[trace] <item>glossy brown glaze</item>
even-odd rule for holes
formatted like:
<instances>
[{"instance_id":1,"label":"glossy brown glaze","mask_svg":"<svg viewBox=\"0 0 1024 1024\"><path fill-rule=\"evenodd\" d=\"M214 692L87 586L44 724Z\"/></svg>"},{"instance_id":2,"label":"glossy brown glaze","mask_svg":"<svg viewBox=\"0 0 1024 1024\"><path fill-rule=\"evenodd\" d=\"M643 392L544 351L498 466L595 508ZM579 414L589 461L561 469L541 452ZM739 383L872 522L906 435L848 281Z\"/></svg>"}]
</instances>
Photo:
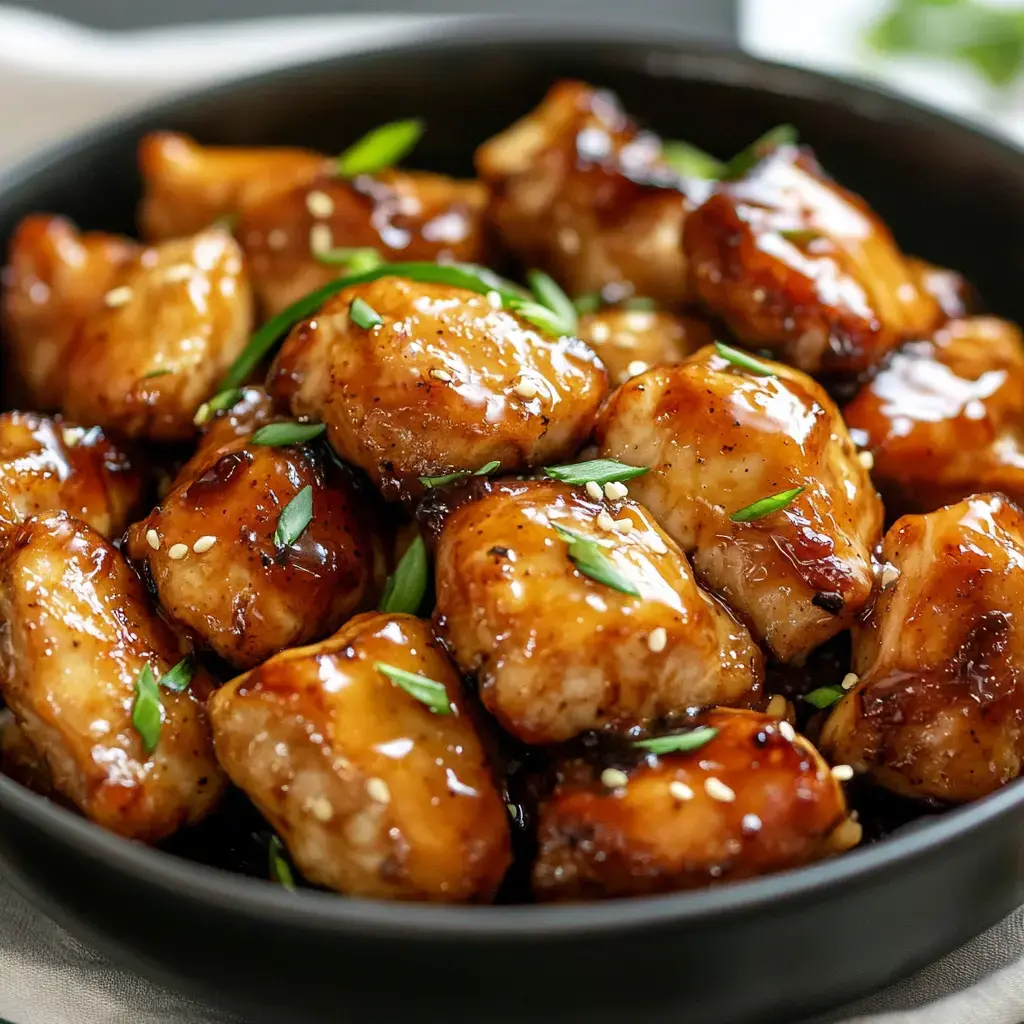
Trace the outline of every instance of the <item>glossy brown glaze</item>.
<instances>
[{"instance_id":1,"label":"glossy brown glaze","mask_svg":"<svg viewBox=\"0 0 1024 1024\"><path fill-rule=\"evenodd\" d=\"M597 430L601 455L651 470L630 482L630 492L651 510L665 529L692 558L698 577L742 615L780 661L797 659L851 625L870 595L873 579L871 552L881 535L882 506L833 401L813 379L781 364L770 363L774 376L758 376L734 365L707 347L679 366L652 369L621 386L607 401ZM806 489L786 507L752 522L731 522L731 515L762 499L800 486Z\"/></svg>"},{"instance_id":2,"label":"glossy brown glaze","mask_svg":"<svg viewBox=\"0 0 1024 1024\"><path fill-rule=\"evenodd\" d=\"M926 512L987 489L1004 492L1017 501L1024 500L1024 347L1018 327L990 316L951 320L927 340L906 343L842 412L855 438L874 455L872 475L885 500L890 517L906 512Z\"/></svg>"},{"instance_id":3,"label":"glossy brown glaze","mask_svg":"<svg viewBox=\"0 0 1024 1024\"><path fill-rule=\"evenodd\" d=\"M198 452L182 470L160 505L128 532L126 552L151 582L166 614L235 667L251 668L283 649L329 635L352 613L370 607L380 592L385 572L383 544L373 521L373 495L357 487L350 472L333 458L322 441L273 448L249 443L253 428L266 419L267 401L257 389L248 389L239 409L222 412L206 429ZM307 485L313 488L313 518L295 543L279 548L274 537L283 508ZM251 425L240 434L244 419Z\"/></svg>"},{"instance_id":4,"label":"glossy brown glaze","mask_svg":"<svg viewBox=\"0 0 1024 1024\"><path fill-rule=\"evenodd\" d=\"M808 372L855 373L877 364L900 340L933 329L944 317L938 302L922 286L920 277L899 250L888 228L861 199L829 180L807 149L784 145L763 157L742 177L719 184L714 194L687 219L684 248L700 298L749 348L766 348L788 363Z\"/></svg>"},{"instance_id":5,"label":"glossy brown glaze","mask_svg":"<svg viewBox=\"0 0 1024 1024\"><path fill-rule=\"evenodd\" d=\"M696 317L676 315L665 311L632 310L610 307L580 318L579 335L597 353L607 370L613 386L620 384L651 366L677 363L699 348L711 343L714 339L710 325Z\"/></svg>"},{"instance_id":6,"label":"glossy brown glaze","mask_svg":"<svg viewBox=\"0 0 1024 1024\"><path fill-rule=\"evenodd\" d=\"M267 386L294 414L326 421L331 444L341 456L366 471L388 499L416 496L424 490L418 478L480 468L499 460L502 473L571 458L590 433L607 384L607 373L588 347L574 338L547 335L514 313L494 308L485 296L457 288L390 277L344 289L315 316L293 329L273 366ZM384 325L365 330L349 318L350 304L359 297L381 316Z\"/></svg>"},{"instance_id":7,"label":"glossy brown glaze","mask_svg":"<svg viewBox=\"0 0 1024 1024\"><path fill-rule=\"evenodd\" d=\"M295 862L309 880L357 896L449 902L491 900L510 862L509 819L463 697L460 677L426 623L411 616L370 613L353 619L335 636L314 646L286 651L220 690L209 705L218 756L236 784L251 797L284 840ZM440 682L447 691L450 714L437 714L395 684L374 666L381 662Z\"/></svg>"},{"instance_id":8,"label":"glossy brown glaze","mask_svg":"<svg viewBox=\"0 0 1024 1024\"><path fill-rule=\"evenodd\" d=\"M197 432L192 418L201 403L218 391L220 379L247 343L252 323L251 294L239 246L225 230L212 229L192 237L168 242L142 251L136 261L119 275L103 304L77 331L63 368L63 410L69 418L113 428L131 436L160 441L185 440Z\"/></svg>"},{"instance_id":9,"label":"glossy brown glaze","mask_svg":"<svg viewBox=\"0 0 1024 1024\"><path fill-rule=\"evenodd\" d=\"M885 536L881 555L899 574L882 589L866 623L854 631L854 668L861 680L835 707L822 732L822 749L826 756L849 763L888 789L906 796L960 802L982 797L1020 775L1024 744L1024 638L1018 628L1024 592L1024 514L1002 496L980 495L923 516L913 515L900 519Z\"/></svg>"},{"instance_id":10,"label":"glossy brown glaze","mask_svg":"<svg viewBox=\"0 0 1024 1024\"><path fill-rule=\"evenodd\" d=\"M213 682L203 669L196 669L191 688L179 693L160 688L163 720L158 746L149 756L131 720L137 679L146 664L159 678L185 654L168 626L151 610L141 583L116 550L89 527L64 515L33 519L21 526L0 557L0 693L32 744L44 758L56 789L96 823L129 838L154 842L203 817L215 806L225 782L215 759L203 705Z\"/></svg>"},{"instance_id":11,"label":"glossy brown glaze","mask_svg":"<svg viewBox=\"0 0 1024 1024\"><path fill-rule=\"evenodd\" d=\"M138 509L143 493L145 478L138 466L137 457L107 437L101 429L76 426L58 417L51 418L33 413L7 412L0 417L0 541L22 521L45 512L66 511L109 539L119 535Z\"/></svg>"},{"instance_id":12,"label":"glossy brown glaze","mask_svg":"<svg viewBox=\"0 0 1024 1024\"><path fill-rule=\"evenodd\" d=\"M481 699L507 732L528 743L557 743L594 728L626 729L636 724L684 712L688 706L718 704L749 705L759 699L763 660L745 628L695 583L686 559L643 507L631 501L593 502L583 489L549 481L492 484L489 494L457 508L445 521L436 550L436 616L440 630L463 671L477 673ZM569 558L569 544L554 524L602 544L601 553L640 593L634 597L586 575ZM631 525L628 532L605 528L597 521L602 512Z\"/></svg>"},{"instance_id":13,"label":"glossy brown glaze","mask_svg":"<svg viewBox=\"0 0 1024 1024\"><path fill-rule=\"evenodd\" d=\"M573 296L612 286L671 306L686 300L692 293L681 243L684 220L692 206L684 191L685 181L669 169L661 157L661 139L641 129L623 112L615 95L575 81L557 83L535 110L481 146L476 152L477 171L492 193L488 216L501 242L524 266L539 266L551 272Z\"/></svg>"},{"instance_id":14,"label":"glossy brown glaze","mask_svg":"<svg viewBox=\"0 0 1024 1024\"><path fill-rule=\"evenodd\" d=\"M125 238L97 232L82 234L65 218L39 214L24 218L10 241L6 265L1 272L0 325L3 397L12 404L42 411L56 411L63 399L60 370L75 332L94 313L102 309L104 297L124 267L132 261L138 250L137 244Z\"/></svg>"},{"instance_id":15,"label":"glossy brown glaze","mask_svg":"<svg viewBox=\"0 0 1024 1024\"><path fill-rule=\"evenodd\" d=\"M572 761L561 765L559 783L539 810L538 853L533 872L534 893L542 900L573 900L642 895L704 886L792 868L842 851L857 841L859 830L848 820L843 790L810 742L770 716L747 711L717 710L702 716L699 723L719 730L715 736L697 751L645 756L621 773L624 783L588 762Z\"/></svg>"}]
</instances>

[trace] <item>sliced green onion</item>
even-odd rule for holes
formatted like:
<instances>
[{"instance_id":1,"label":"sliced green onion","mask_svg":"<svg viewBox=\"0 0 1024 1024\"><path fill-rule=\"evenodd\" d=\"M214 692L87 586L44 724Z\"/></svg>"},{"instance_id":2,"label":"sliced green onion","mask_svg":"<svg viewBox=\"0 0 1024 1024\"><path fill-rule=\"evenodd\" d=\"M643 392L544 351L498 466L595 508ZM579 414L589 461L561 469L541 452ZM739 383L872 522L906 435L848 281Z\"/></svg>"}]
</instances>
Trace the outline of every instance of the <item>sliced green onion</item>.
<instances>
[{"instance_id":1,"label":"sliced green onion","mask_svg":"<svg viewBox=\"0 0 1024 1024\"><path fill-rule=\"evenodd\" d=\"M565 328L561 333L568 334L575 334L578 328L578 320L576 307L563 290L552 277L542 271L535 269L530 271L527 276L531 289L539 302L555 313Z\"/></svg>"},{"instance_id":2,"label":"sliced green onion","mask_svg":"<svg viewBox=\"0 0 1024 1024\"><path fill-rule=\"evenodd\" d=\"M186 657L181 660L159 679L159 685L173 692L183 692L189 685L194 675L194 667L190 658Z\"/></svg>"},{"instance_id":3,"label":"sliced green onion","mask_svg":"<svg viewBox=\"0 0 1024 1024\"><path fill-rule=\"evenodd\" d=\"M196 426L203 426L210 420L215 412L230 408L242 397L242 391L237 386L224 388L208 401L203 403L197 410L193 420Z\"/></svg>"},{"instance_id":4,"label":"sliced green onion","mask_svg":"<svg viewBox=\"0 0 1024 1024\"><path fill-rule=\"evenodd\" d=\"M169 367L160 367L149 371L143 375L143 379L151 379L171 374L175 371Z\"/></svg>"},{"instance_id":5,"label":"sliced green onion","mask_svg":"<svg viewBox=\"0 0 1024 1024\"><path fill-rule=\"evenodd\" d=\"M658 755L679 752L687 752L696 750L703 746L715 737L719 733L717 728L704 726L688 731L634 742L634 746Z\"/></svg>"},{"instance_id":6,"label":"sliced green onion","mask_svg":"<svg viewBox=\"0 0 1024 1024\"><path fill-rule=\"evenodd\" d=\"M329 265L344 266L349 274L361 273L375 268L384 262L378 250L368 247L341 247L315 252L314 255L318 262Z\"/></svg>"},{"instance_id":7,"label":"sliced green onion","mask_svg":"<svg viewBox=\"0 0 1024 1024\"><path fill-rule=\"evenodd\" d=\"M719 179L725 167L725 163L687 142L674 140L665 140L662 146L662 157L672 170L684 177L707 179Z\"/></svg>"},{"instance_id":8,"label":"sliced green onion","mask_svg":"<svg viewBox=\"0 0 1024 1024\"><path fill-rule=\"evenodd\" d=\"M599 310L604 303L601 295L598 291L581 295L575 298L573 302L575 309L579 315L591 314Z\"/></svg>"},{"instance_id":9,"label":"sliced green onion","mask_svg":"<svg viewBox=\"0 0 1024 1024\"><path fill-rule=\"evenodd\" d=\"M296 887L292 870L285 853L284 845L278 836L274 834L268 843L269 867L270 879L290 891L294 891Z\"/></svg>"},{"instance_id":10,"label":"sliced green onion","mask_svg":"<svg viewBox=\"0 0 1024 1024\"><path fill-rule=\"evenodd\" d=\"M443 684L424 676L401 669L383 662L375 662L375 668L390 679L394 684L438 714L448 715L452 712L446 688Z\"/></svg>"},{"instance_id":11,"label":"sliced green onion","mask_svg":"<svg viewBox=\"0 0 1024 1024\"><path fill-rule=\"evenodd\" d=\"M759 500L744 508L733 513L730 517L732 522L743 523L755 521L772 514L786 507L805 490L804 486L799 486Z\"/></svg>"},{"instance_id":12,"label":"sliced green onion","mask_svg":"<svg viewBox=\"0 0 1024 1024\"><path fill-rule=\"evenodd\" d=\"M779 146L797 144L799 137L798 132L792 125L782 124L771 129L755 140L752 144L728 161L722 169L719 178L725 181L740 177L757 164L761 158Z\"/></svg>"},{"instance_id":13,"label":"sliced green onion","mask_svg":"<svg viewBox=\"0 0 1024 1024\"><path fill-rule=\"evenodd\" d=\"M556 313L548 307L535 302L519 300L511 303L511 309L534 326L547 333L558 336L569 335L574 333L573 329Z\"/></svg>"},{"instance_id":14,"label":"sliced green onion","mask_svg":"<svg viewBox=\"0 0 1024 1024\"><path fill-rule=\"evenodd\" d=\"M387 580L379 606L380 612L416 614L422 605L428 584L428 560L425 543L421 535L418 534L401 558L393 574Z\"/></svg>"},{"instance_id":15,"label":"sliced green onion","mask_svg":"<svg viewBox=\"0 0 1024 1024\"><path fill-rule=\"evenodd\" d=\"M804 228L802 229L784 229L779 231L780 236L789 241L797 245L804 245L814 241L822 236L821 232L812 228Z\"/></svg>"},{"instance_id":16,"label":"sliced green onion","mask_svg":"<svg viewBox=\"0 0 1024 1024\"><path fill-rule=\"evenodd\" d=\"M500 467L500 461L494 460L486 464L475 471L465 470L459 470L442 476L428 477L423 476L419 477L420 483L429 488L439 487L458 480L473 476L487 476Z\"/></svg>"},{"instance_id":17,"label":"sliced green onion","mask_svg":"<svg viewBox=\"0 0 1024 1024\"><path fill-rule=\"evenodd\" d=\"M639 591L629 577L619 570L602 550L605 545L553 523L556 530L569 544L568 554L577 569L585 576L625 594L637 597L641 596Z\"/></svg>"},{"instance_id":18,"label":"sliced green onion","mask_svg":"<svg viewBox=\"0 0 1024 1024\"><path fill-rule=\"evenodd\" d=\"M803 700L819 709L824 709L830 707L841 699L844 695L845 691L839 686L824 686L811 691L801 697Z\"/></svg>"},{"instance_id":19,"label":"sliced green onion","mask_svg":"<svg viewBox=\"0 0 1024 1024\"><path fill-rule=\"evenodd\" d=\"M351 302L349 315L352 321L362 328L368 330L383 325L384 321L380 314L361 298L357 297Z\"/></svg>"},{"instance_id":20,"label":"sliced green onion","mask_svg":"<svg viewBox=\"0 0 1024 1024\"><path fill-rule=\"evenodd\" d=\"M551 478L573 485L584 485L591 481L603 486L606 483L628 481L649 471L649 467L636 467L611 459L597 459L580 463L548 467L544 467L544 473Z\"/></svg>"},{"instance_id":21,"label":"sliced green onion","mask_svg":"<svg viewBox=\"0 0 1024 1024\"><path fill-rule=\"evenodd\" d=\"M282 548L293 545L301 536L312 519L313 513L313 493L311 485L305 485L284 508L280 515L274 537L275 547Z\"/></svg>"},{"instance_id":22,"label":"sliced green onion","mask_svg":"<svg viewBox=\"0 0 1024 1024\"><path fill-rule=\"evenodd\" d=\"M151 666L147 663L140 672L136 680L134 701L132 711L132 723L140 737L147 754L152 754L157 747L162 727L162 709L158 685Z\"/></svg>"},{"instance_id":23,"label":"sliced green onion","mask_svg":"<svg viewBox=\"0 0 1024 1024\"><path fill-rule=\"evenodd\" d=\"M240 220L240 214L237 212L228 212L216 218L209 224L209 228L216 228L224 230L228 232L233 232Z\"/></svg>"},{"instance_id":24,"label":"sliced green onion","mask_svg":"<svg viewBox=\"0 0 1024 1024\"><path fill-rule=\"evenodd\" d=\"M321 435L326 431L326 423L302 423L291 421L289 422L271 423L257 430L250 439L249 444L260 446L286 446L304 443Z\"/></svg>"},{"instance_id":25,"label":"sliced green onion","mask_svg":"<svg viewBox=\"0 0 1024 1024\"><path fill-rule=\"evenodd\" d=\"M720 342L716 341L715 345L716 353L732 364L760 376L777 376L776 371L771 367L759 361L743 351L732 347Z\"/></svg>"},{"instance_id":26,"label":"sliced green onion","mask_svg":"<svg viewBox=\"0 0 1024 1024\"><path fill-rule=\"evenodd\" d=\"M348 148L336 159L335 172L340 177L349 178L364 174L371 174L395 165L411 152L422 136L424 129L423 122L415 118L387 123L372 130Z\"/></svg>"}]
</instances>

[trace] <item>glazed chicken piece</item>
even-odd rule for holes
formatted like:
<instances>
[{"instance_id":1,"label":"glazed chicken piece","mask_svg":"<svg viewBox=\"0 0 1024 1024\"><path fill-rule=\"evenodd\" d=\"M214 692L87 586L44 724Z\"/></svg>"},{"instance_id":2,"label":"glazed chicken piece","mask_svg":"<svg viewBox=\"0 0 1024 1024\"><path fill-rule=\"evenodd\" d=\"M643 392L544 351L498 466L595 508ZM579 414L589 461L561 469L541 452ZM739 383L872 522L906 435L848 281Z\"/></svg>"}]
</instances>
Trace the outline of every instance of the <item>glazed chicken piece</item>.
<instances>
[{"instance_id":1,"label":"glazed chicken piece","mask_svg":"<svg viewBox=\"0 0 1024 1024\"><path fill-rule=\"evenodd\" d=\"M922 287L919 271L899 251L889 230L865 202L829 179L807 149L785 144L767 153L742 177L720 183L714 194L686 220L685 252L699 295L711 312L723 319L742 342L753 349L765 348L807 373L854 374L876 365L900 340L932 330L944 317L938 301Z\"/></svg>"},{"instance_id":2,"label":"glazed chicken piece","mask_svg":"<svg viewBox=\"0 0 1024 1024\"><path fill-rule=\"evenodd\" d=\"M906 262L921 289L938 303L944 317L948 319L956 319L968 316L977 307L977 299L971 286L962 275L953 270L935 265L921 259L907 256Z\"/></svg>"},{"instance_id":3,"label":"glazed chicken piece","mask_svg":"<svg viewBox=\"0 0 1024 1024\"><path fill-rule=\"evenodd\" d=\"M504 473L571 458L589 435L608 380L604 369L589 348L575 338L549 336L515 313L495 308L487 297L459 288L388 277L346 288L328 302L315 317L296 326L285 343L269 376L270 392L296 415L326 421L330 442L339 455L366 471L389 500L414 497L423 492L422 476L433 477L461 470L475 471L496 460ZM350 308L359 299L384 321L377 327L364 328L350 317Z\"/></svg>"},{"instance_id":4,"label":"glazed chicken piece","mask_svg":"<svg viewBox=\"0 0 1024 1024\"><path fill-rule=\"evenodd\" d=\"M140 504L144 485L144 475L128 453L106 436L100 428L83 428L63 421L60 417L50 418L33 413L10 412L0 415L0 542L25 519L45 512L66 511L109 539L121 534Z\"/></svg>"},{"instance_id":5,"label":"glazed chicken piece","mask_svg":"<svg viewBox=\"0 0 1024 1024\"><path fill-rule=\"evenodd\" d=\"M136 261L118 276L116 286L107 292L103 308L85 321L64 360L63 408L67 417L118 430L127 435L158 441L185 440L196 433L193 417L200 404L217 392L220 379L247 343L252 323L251 294L238 245L226 230L212 229L192 237L169 242L142 251Z\"/></svg>"},{"instance_id":6,"label":"glazed chicken piece","mask_svg":"<svg viewBox=\"0 0 1024 1024\"><path fill-rule=\"evenodd\" d=\"M697 587L686 559L643 507L631 501L594 502L584 490L551 481L487 484L483 496L459 506L444 521L436 552L437 623L461 670L478 675L480 698L509 734L533 744L560 742L587 730L609 727L618 729L683 712L691 705L749 705L759 701L763 659L747 632L720 603ZM575 535L592 541L600 561L622 576L637 594L625 593L585 572L571 557Z\"/></svg>"},{"instance_id":7,"label":"glazed chicken piece","mask_svg":"<svg viewBox=\"0 0 1024 1024\"><path fill-rule=\"evenodd\" d=\"M10 711L5 709L0 712L0 773L37 793L59 799L59 794L54 793L52 780L44 760L31 742Z\"/></svg>"},{"instance_id":8,"label":"glazed chicken piece","mask_svg":"<svg viewBox=\"0 0 1024 1024\"><path fill-rule=\"evenodd\" d=\"M891 527L884 540L881 557L889 564L881 591L866 623L854 631L854 669L860 681L833 709L821 735L822 752L830 758L849 763L887 789L906 796L959 803L982 797L1019 776L1024 752L1024 636L1019 628L1024 591L1024 517L1018 507L1002 496L980 495L925 515L907 515Z\"/></svg>"},{"instance_id":9,"label":"glazed chicken piece","mask_svg":"<svg viewBox=\"0 0 1024 1024\"><path fill-rule=\"evenodd\" d=\"M132 715L140 674L146 666L160 679L184 656L170 628L150 609L141 583L116 550L88 526L63 514L30 520L21 526L0 556L0 693L31 743L44 758L56 790L96 823L129 838L156 843L182 826L199 821L214 807L225 782L215 759L203 705L213 683L204 670L196 668L189 689L179 692L159 687L162 723L154 751L148 754Z\"/></svg>"},{"instance_id":10,"label":"glazed chicken piece","mask_svg":"<svg viewBox=\"0 0 1024 1024\"><path fill-rule=\"evenodd\" d=\"M457 180L440 175L391 169L345 181L327 173L284 192L267 195L262 202L247 205L236 231L249 259L255 290L265 316L272 315L347 271L345 261L324 262L320 257L334 249L374 249L385 261L423 261L452 260L478 263L483 257L482 226L487 190L478 182Z\"/></svg>"},{"instance_id":11,"label":"glazed chicken piece","mask_svg":"<svg viewBox=\"0 0 1024 1024\"><path fill-rule=\"evenodd\" d=\"M246 792L280 834L297 866L310 881L356 896L447 902L487 902L493 897L510 862L509 820L462 693L460 677L425 622L411 616L370 613L356 617L331 638L311 647L287 650L219 691L209 704L218 757L236 784ZM382 668L427 677L437 711L393 681Z\"/></svg>"},{"instance_id":12,"label":"glazed chicken piece","mask_svg":"<svg viewBox=\"0 0 1024 1024\"><path fill-rule=\"evenodd\" d=\"M235 217L252 206L300 186L323 172L328 160L323 155L304 149L281 147L206 147L185 135L169 132L154 132L145 136L139 144L139 167L143 179L144 195L139 211L140 230L145 238L156 242L193 235L219 219Z\"/></svg>"},{"instance_id":13,"label":"glazed chicken piece","mask_svg":"<svg viewBox=\"0 0 1024 1024\"><path fill-rule=\"evenodd\" d=\"M710 326L696 317L675 315L664 311L634 310L611 307L580 317L579 333L582 339L590 345L604 364L614 385L620 384L651 366L679 363L691 353L714 340Z\"/></svg>"},{"instance_id":14,"label":"glazed chicken piece","mask_svg":"<svg viewBox=\"0 0 1024 1024\"><path fill-rule=\"evenodd\" d=\"M987 316L950 321L929 339L905 344L844 410L843 416L857 442L872 453L874 478L889 513L926 512L984 490L1002 491L1018 502L1024 500L1024 347L1018 327Z\"/></svg>"},{"instance_id":15,"label":"glazed chicken piece","mask_svg":"<svg viewBox=\"0 0 1024 1024\"><path fill-rule=\"evenodd\" d=\"M781 662L798 659L852 624L871 593L873 578L871 551L881 535L882 506L836 407L823 389L806 375L777 363L761 362L770 375L760 375L735 365L709 346L679 366L652 369L621 386L607 401L598 427L599 455L651 470L630 482L630 494L650 508L663 527L692 558L698 578L735 609ZM764 499L804 488L790 503L751 521L733 521L732 516Z\"/></svg>"},{"instance_id":16,"label":"glazed chicken piece","mask_svg":"<svg viewBox=\"0 0 1024 1024\"><path fill-rule=\"evenodd\" d=\"M251 387L235 409L219 413L206 430L198 450L156 509L128 532L126 553L151 583L166 614L235 667L251 668L283 649L329 635L354 612L368 607L376 598L384 579L384 548L372 521L373 497L365 487L358 488L351 473L331 456L322 440L274 447L251 443L254 429L274 418L264 392ZM312 519L296 541L284 547L274 536L284 508L306 487L312 488Z\"/></svg>"},{"instance_id":17,"label":"glazed chicken piece","mask_svg":"<svg viewBox=\"0 0 1024 1024\"><path fill-rule=\"evenodd\" d=\"M701 716L700 726L718 730L709 741L694 751L644 755L643 749L623 754L622 767L601 770L590 761L562 762L553 794L539 807L538 856L533 869L533 889L541 900L574 900L643 895L700 887L793 868L843 851L859 841L861 828L848 818L843 790L811 743L785 723L761 713L722 709Z\"/></svg>"},{"instance_id":18,"label":"glazed chicken piece","mask_svg":"<svg viewBox=\"0 0 1024 1024\"><path fill-rule=\"evenodd\" d=\"M615 96L579 82L559 82L535 110L477 149L476 170L492 192L488 216L503 245L525 266L539 266L550 272L573 296L610 286L674 306L690 298L692 290L681 243L684 221L692 205L684 191L684 181L663 162L659 137L640 129L622 110Z\"/></svg>"},{"instance_id":19,"label":"glazed chicken piece","mask_svg":"<svg viewBox=\"0 0 1024 1024\"><path fill-rule=\"evenodd\" d=\"M32 214L19 224L10 243L8 263L0 275L0 326L3 393L9 403L41 410L58 410L63 397L60 372L71 341L82 324L103 306L105 296L122 270L135 256L139 246L126 238L100 233L81 234L66 218Z\"/></svg>"}]
</instances>

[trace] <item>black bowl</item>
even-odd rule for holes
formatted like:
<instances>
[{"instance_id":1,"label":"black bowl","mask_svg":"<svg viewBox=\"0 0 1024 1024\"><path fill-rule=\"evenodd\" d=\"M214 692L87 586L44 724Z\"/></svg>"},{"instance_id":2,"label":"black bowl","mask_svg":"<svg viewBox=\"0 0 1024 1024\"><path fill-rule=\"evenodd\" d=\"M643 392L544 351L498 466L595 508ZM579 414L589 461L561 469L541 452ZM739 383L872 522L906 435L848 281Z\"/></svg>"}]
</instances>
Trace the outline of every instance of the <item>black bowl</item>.
<instances>
[{"instance_id":1,"label":"black bowl","mask_svg":"<svg viewBox=\"0 0 1024 1024\"><path fill-rule=\"evenodd\" d=\"M0 858L5 876L70 931L139 973L259 1021L449 1021L455 1013L497 1024L504 1022L730 1022L785 1020L840 1003L905 975L995 922L1023 900L1024 789L1019 785L833 861L775 876L694 893L572 906L437 907L350 899L314 892L295 893L125 842L0 777ZM884 92L726 52L695 50L661 38L627 38L616 29L492 22L407 35L389 46L273 73L180 98L82 137L11 173L0 184L0 240L23 214L39 209L65 212L87 227L130 231L139 190L133 150L143 130L160 127L184 130L205 141L239 144L302 143L333 151L370 126L401 116L425 116L429 127L417 160L436 169L469 174L474 146L532 106L554 79L573 75L618 90L629 109L668 136L686 138L716 153L733 153L774 123L792 122L841 181L866 195L896 231L905 249L967 273L996 312L1022 320L1024 157L1004 142Z\"/></svg>"}]
</instances>

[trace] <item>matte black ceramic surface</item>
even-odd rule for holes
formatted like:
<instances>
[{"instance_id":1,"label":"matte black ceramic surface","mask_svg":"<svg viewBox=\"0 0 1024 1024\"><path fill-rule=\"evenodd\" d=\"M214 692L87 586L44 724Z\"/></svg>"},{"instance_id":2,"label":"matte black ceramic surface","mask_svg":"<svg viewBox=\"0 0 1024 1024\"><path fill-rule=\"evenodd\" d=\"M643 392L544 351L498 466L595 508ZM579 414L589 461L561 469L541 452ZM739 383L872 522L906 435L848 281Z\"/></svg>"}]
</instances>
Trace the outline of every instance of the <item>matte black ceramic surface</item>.
<instances>
[{"instance_id":1,"label":"matte black ceramic surface","mask_svg":"<svg viewBox=\"0 0 1024 1024\"><path fill-rule=\"evenodd\" d=\"M124 842L0 778L0 860L4 874L58 921L126 966L263 1023L477 1020L488 1024L682 1021L713 1024L790 1020L881 986L915 969L991 924L1024 899L1024 788L1019 783L976 805L919 822L884 842L800 871L696 893L577 906L448 908L352 900L312 892L296 894ZM457 29L184 97L77 140L0 180L0 242L23 214L39 209L66 212L85 227L130 230L138 190L133 151L142 131L157 127L182 129L210 143L303 143L332 151L381 121L417 114L430 125L415 162L438 169L469 174L473 146L531 107L555 78L577 76L618 90L628 108L662 132L728 155L777 122L793 122L839 180L866 195L895 230L906 250L965 272L996 312L1024 321L1024 155L988 136L883 93L724 52L691 51L661 39L623 39L622 31L495 24Z\"/></svg>"}]
</instances>

